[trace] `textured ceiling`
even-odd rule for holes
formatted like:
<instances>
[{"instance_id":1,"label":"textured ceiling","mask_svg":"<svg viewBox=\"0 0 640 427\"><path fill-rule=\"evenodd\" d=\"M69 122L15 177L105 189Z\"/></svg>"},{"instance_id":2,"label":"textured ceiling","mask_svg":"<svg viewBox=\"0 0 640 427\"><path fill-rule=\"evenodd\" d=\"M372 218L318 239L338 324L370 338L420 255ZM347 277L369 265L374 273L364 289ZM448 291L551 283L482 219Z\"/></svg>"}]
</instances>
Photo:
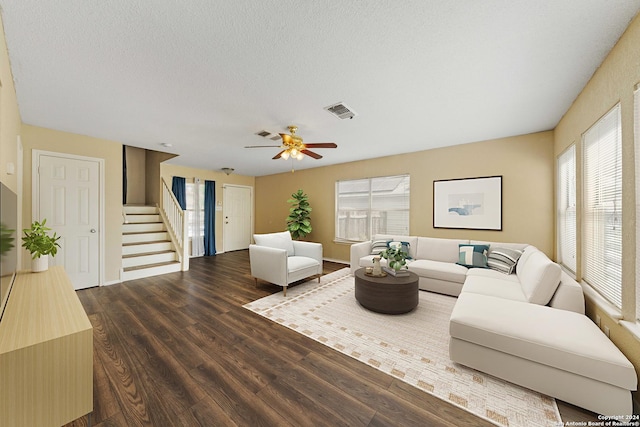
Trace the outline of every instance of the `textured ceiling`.
<instances>
[{"instance_id":1,"label":"textured ceiling","mask_svg":"<svg viewBox=\"0 0 640 427\"><path fill-rule=\"evenodd\" d=\"M239 174L259 176L291 170L292 161L271 160L279 148L245 149L246 145L271 145L275 142L254 135L257 131L285 132L288 124L295 124L306 142L336 142L338 149L317 149L324 159L295 161L295 169L300 169L553 129L638 11L640 0L379 0L366 2L358 0L305 1L295 0L153 0L0 0L6 37L22 120L28 124L103 138L134 146L179 154L171 163L215 170L232 166ZM353 120L339 120L322 108L341 101L359 113Z\"/></svg>"}]
</instances>

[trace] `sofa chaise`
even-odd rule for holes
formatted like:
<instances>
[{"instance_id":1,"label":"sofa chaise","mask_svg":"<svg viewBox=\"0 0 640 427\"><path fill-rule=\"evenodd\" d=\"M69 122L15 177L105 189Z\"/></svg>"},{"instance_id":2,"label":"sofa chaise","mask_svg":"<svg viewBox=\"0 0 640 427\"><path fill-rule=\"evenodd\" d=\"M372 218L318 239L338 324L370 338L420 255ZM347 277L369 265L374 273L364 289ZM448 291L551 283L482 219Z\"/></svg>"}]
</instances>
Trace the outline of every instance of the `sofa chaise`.
<instances>
[{"instance_id":1,"label":"sofa chaise","mask_svg":"<svg viewBox=\"0 0 640 427\"><path fill-rule=\"evenodd\" d=\"M584 313L584 298L582 287L533 245L410 236L376 235L373 240L352 245L350 259L352 272L361 267L369 266L383 242L397 241L408 243L409 255L408 269L418 274L420 289L458 297L450 319L450 359L456 362L604 415L632 415L631 391L637 389L637 377L634 367L620 351ZM461 248L476 250L491 261L503 253L515 253L513 264L494 269L460 265Z\"/></svg>"}]
</instances>

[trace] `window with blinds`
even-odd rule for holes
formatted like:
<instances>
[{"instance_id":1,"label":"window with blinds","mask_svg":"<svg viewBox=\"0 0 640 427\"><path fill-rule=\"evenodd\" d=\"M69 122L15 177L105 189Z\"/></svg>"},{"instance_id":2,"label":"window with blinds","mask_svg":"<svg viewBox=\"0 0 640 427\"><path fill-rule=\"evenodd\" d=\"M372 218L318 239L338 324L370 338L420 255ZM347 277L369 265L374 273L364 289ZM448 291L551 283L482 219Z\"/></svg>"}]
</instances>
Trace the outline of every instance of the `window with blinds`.
<instances>
[{"instance_id":1,"label":"window with blinds","mask_svg":"<svg viewBox=\"0 0 640 427\"><path fill-rule=\"evenodd\" d=\"M409 235L410 179L409 175L392 176L340 181L336 182L336 203L335 234L336 240L349 241L362 241L369 240L374 234L392 234Z\"/></svg>"},{"instance_id":2,"label":"window with blinds","mask_svg":"<svg viewBox=\"0 0 640 427\"><path fill-rule=\"evenodd\" d=\"M621 307L622 211L621 124L619 103L587 131L583 136L583 226L582 261L583 279L619 309Z\"/></svg>"},{"instance_id":3,"label":"window with blinds","mask_svg":"<svg viewBox=\"0 0 640 427\"><path fill-rule=\"evenodd\" d=\"M576 176L575 149L575 145L571 145L567 150L558 157L557 164L558 189L557 192L557 242L558 262L573 273L576 272Z\"/></svg>"},{"instance_id":4,"label":"window with blinds","mask_svg":"<svg viewBox=\"0 0 640 427\"><path fill-rule=\"evenodd\" d=\"M204 184L199 182L197 183L186 183L185 189L186 191L186 211L188 226L188 237L200 236L204 237Z\"/></svg>"},{"instance_id":5,"label":"window with blinds","mask_svg":"<svg viewBox=\"0 0 640 427\"><path fill-rule=\"evenodd\" d=\"M634 131L635 153L636 193L636 281L635 279L636 287L636 319L640 321L640 84L637 84L634 93Z\"/></svg>"}]
</instances>

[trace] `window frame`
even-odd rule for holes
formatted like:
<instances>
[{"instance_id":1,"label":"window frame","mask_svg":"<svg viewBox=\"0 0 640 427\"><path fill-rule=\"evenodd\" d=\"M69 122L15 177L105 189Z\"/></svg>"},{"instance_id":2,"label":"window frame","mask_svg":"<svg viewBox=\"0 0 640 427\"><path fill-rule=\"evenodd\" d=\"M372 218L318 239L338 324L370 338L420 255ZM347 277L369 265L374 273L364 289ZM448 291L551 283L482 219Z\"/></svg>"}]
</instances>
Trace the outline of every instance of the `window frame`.
<instances>
[{"instance_id":1,"label":"window frame","mask_svg":"<svg viewBox=\"0 0 640 427\"><path fill-rule=\"evenodd\" d=\"M619 102L605 114L582 135L582 195L582 229L581 234L582 280L606 300L618 309L622 310L622 252L621 248L622 236L622 137L621 108ZM610 133L614 133L613 139L614 147L607 146ZM602 162L605 158L614 162L614 166ZM608 121L615 120L615 126L608 127ZM620 248L616 251L618 231ZM589 173L593 169L597 170L593 174ZM592 151L598 151L595 155Z\"/></svg>"},{"instance_id":2,"label":"window frame","mask_svg":"<svg viewBox=\"0 0 640 427\"><path fill-rule=\"evenodd\" d=\"M340 243L352 243L370 240L374 234L388 234L409 235L410 211L410 174L400 174L387 176L342 180L336 181L335 186L334 235L334 241ZM400 179L400 181L394 190L401 186L405 187L401 194L403 205L399 208L376 209L375 205L376 201L375 190L372 185L377 181L386 180L397 180ZM374 216L371 212L406 212L405 217L401 218L403 231L400 233L392 232L382 232L376 229L380 225L373 220ZM341 197L351 193L345 192L341 194L340 189L341 185L347 185L351 184L355 186L364 184L366 181L368 189L359 191L361 197L366 197L366 205L356 209L341 209ZM364 215L366 226L364 227L365 232L356 238L348 233L341 233L342 226L340 221L343 220L340 213L345 212L354 212L358 215ZM376 213L375 218L381 218Z\"/></svg>"},{"instance_id":3,"label":"window frame","mask_svg":"<svg viewBox=\"0 0 640 427\"><path fill-rule=\"evenodd\" d=\"M635 321L636 325L640 325L640 82L634 87L634 109L633 113L634 121L634 140L635 162L635 212L636 216L635 243L635 300L631 302L635 303Z\"/></svg>"},{"instance_id":4,"label":"window frame","mask_svg":"<svg viewBox=\"0 0 640 427\"><path fill-rule=\"evenodd\" d=\"M187 218L187 234L189 239L192 240L193 236L192 218L195 213L193 195L194 197L194 192L195 182L186 182L185 187L186 202L187 204L185 211L185 214ZM200 205L201 209L200 210L201 219L200 224L201 233L200 237L204 237L204 183L200 183L199 188L200 192L199 196L201 196Z\"/></svg>"},{"instance_id":5,"label":"window frame","mask_svg":"<svg viewBox=\"0 0 640 427\"><path fill-rule=\"evenodd\" d=\"M558 258L558 263L569 273L575 278L577 270L577 258L578 254L577 239L577 188L576 175L577 171L576 154L576 144L573 143L557 156L556 165L557 175L556 222L557 226L556 247ZM569 248L569 253L565 254L564 248Z\"/></svg>"}]
</instances>

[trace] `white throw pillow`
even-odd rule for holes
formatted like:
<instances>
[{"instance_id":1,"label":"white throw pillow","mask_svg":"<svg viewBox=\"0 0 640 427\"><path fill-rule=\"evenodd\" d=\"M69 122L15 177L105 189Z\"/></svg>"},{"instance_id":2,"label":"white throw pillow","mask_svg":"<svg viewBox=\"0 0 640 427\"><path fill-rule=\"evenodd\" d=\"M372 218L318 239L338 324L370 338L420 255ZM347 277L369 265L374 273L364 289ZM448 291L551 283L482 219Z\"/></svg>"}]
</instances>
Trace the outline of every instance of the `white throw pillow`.
<instances>
[{"instance_id":1,"label":"white throw pillow","mask_svg":"<svg viewBox=\"0 0 640 427\"><path fill-rule=\"evenodd\" d=\"M287 256L291 256L295 255L293 243L290 233L287 231L282 232L265 234L254 234L254 240L257 245L281 249L287 250Z\"/></svg>"}]
</instances>

